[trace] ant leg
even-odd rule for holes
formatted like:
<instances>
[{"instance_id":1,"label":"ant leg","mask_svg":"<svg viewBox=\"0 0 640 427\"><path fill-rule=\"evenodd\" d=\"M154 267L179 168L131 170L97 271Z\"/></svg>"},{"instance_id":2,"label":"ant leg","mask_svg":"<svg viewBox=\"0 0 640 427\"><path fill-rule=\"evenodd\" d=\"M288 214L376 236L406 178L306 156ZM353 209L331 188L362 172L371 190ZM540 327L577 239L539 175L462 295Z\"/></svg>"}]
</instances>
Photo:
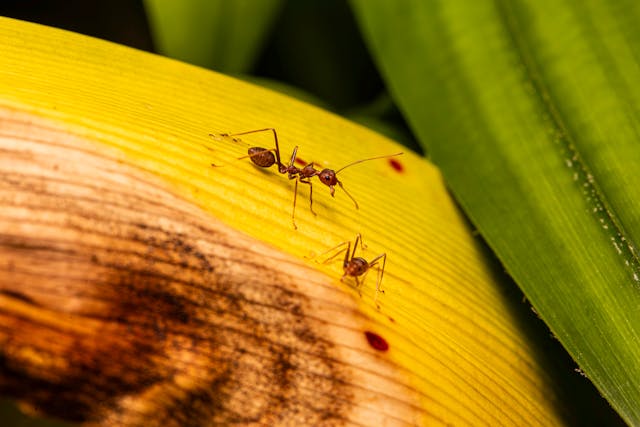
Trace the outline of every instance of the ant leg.
<instances>
[{"instance_id":1,"label":"ant leg","mask_svg":"<svg viewBox=\"0 0 640 427\"><path fill-rule=\"evenodd\" d=\"M342 247L342 249L341 249L323 261L323 264L327 264L346 251L347 255L349 253L350 249L350 242L348 241L344 241L334 247L331 248L317 255L316 257L321 257L337 249ZM344 246L347 245L346 249Z\"/></svg>"},{"instance_id":2,"label":"ant leg","mask_svg":"<svg viewBox=\"0 0 640 427\"><path fill-rule=\"evenodd\" d=\"M352 276L354 279L356 283L356 285L355 287L358 292L360 297L362 297L361 287L360 286L360 282L358 278L358 276ZM345 272L339 281L344 282L344 279L348 276Z\"/></svg>"},{"instance_id":3,"label":"ant leg","mask_svg":"<svg viewBox=\"0 0 640 427\"><path fill-rule=\"evenodd\" d=\"M289 166L282 165L278 155L278 163L279 173L284 174L288 174L288 179L296 179L300 171L293 165L295 161L297 156L298 146L295 146L290 158Z\"/></svg>"},{"instance_id":4,"label":"ant leg","mask_svg":"<svg viewBox=\"0 0 640 427\"><path fill-rule=\"evenodd\" d=\"M379 309L379 305L377 303L378 297L380 292L384 294L384 290L381 289L381 284L384 273L386 262L386 253L383 253L374 258L369 264L370 268L377 264L378 276L376 286L376 292L374 302ZM382 265L380 268L380 260L382 260Z\"/></svg>"},{"instance_id":5,"label":"ant leg","mask_svg":"<svg viewBox=\"0 0 640 427\"><path fill-rule=\"evenodd\" d=\"M209 133L209 137L213 138L213 139L218 141L222 141L221 137L227 137L228 135L227 133L223 133L219 134Z\"/></svg>"},{"instance_id":6,"label":"ant leg","mask_svg":"<svg viewBox=\"0 0 640 427\"><path fill-rule=\"evenodd\" d=\"M229 136L233 137L234 136L243 135L262 132L271 131L273 134L276 148L275 149L275 153L277 161L279 168L285 167L281 164L280 153L277 134L275 128L264 128L262 129L254 130L242 132L231 134L220 134L223 136Z\"/></svg>"},{"instance_id":7,"label":"ant leg","mask_svg":"<svg viewBox=\"0 0 640 427\"><path fill-rule=\"evenodd\" d=\"M357 233L356 236L354 243L354 248L353 253L351 257L353 259L355 256L356 248L359 241L360 245L361 251L363 251L368 247L364 243L361 233Z\"/></svg>"},{"instance_id":8,"label":"ant leg","mask_svg":"<svg viewBox=\"0 0 640 427\"><path fill-rule=\"evenodd\" d=\"M342 189L351 199L354 203L356 209L359 209L358 203L357 202L353 196L348 192L340 181L337 181L338 184Z\"/></svg>"},{"instance_id":9,"label":"ant leg","mask_svg":"<svg viewBox=\"0 0 640 427\"><path fill-rule=\"evenodd\" d=\"M297 194L298 180L295 181L294 190L294 195L292 213L292 222L295 230L296 229L297 231L297 226L295 222L295 212L296 206Z\"/></svg>"},{"instance_id":10,"label":"ant leg","mask_svg":"<svg viewBox=\"0 0 640 427\"><path fill-rule=\"evenodd\" d=\"M302 183L308 184L310 189L309 197L310 203L310 209L313 215L316 216L317 216L313 209L312 190L312 185L311 181L307 180L304 180L304 178L298 178L297 183L298 181Z\"/></svg>"},{"instance_id":11,"label":"ant leg","mask_svg":"<svg viewBox=\"0 0 640 427\"><path fill-rule=\"evenodd\" d=\"M350 242L347 243L347 248L345 254L345 256L343 262L343 268L346 272L346 269L350 262L353 260L355 252L355 248L357 245L357 241L356 244L354 246L354 251L350 258L349 259L350 246ZM356 279L357 281L357 277L356 275Z\"/></svg>"},{"instance_id":12,"label":"ant leg","mask_svg":"<svg viewBox=\"0 0 640 427\"><path fill-rule=\"evenodd\" d=\"M277 142L277 136L276 132L274 128L265 128L261 129L253 130L229 134L225 133L219 135L226 136L234 136L243 135L262 132L270 131L273 132L274 137Z\"/></svg>"},{"instance_id":13,"label":"ant leg","mask_svg":"<svg viewBox=\"0 0 640 427\"><path fill-rule=\"evenodd\" d=\"M297 229L297 226L295 222L295 211L296 207L297 197L298 182L301 182L309 185L310 187L311 212L315 215L318 215L313 211L312 206L312 186L311 182L307 181L303 181L302 178L297 177L299 178L295 180L294 191L294 196L292 214L292 220L294 228L295 229ZM292 178L290 177L290 179L294 179Z\"/></svg>"},{"instance_id":14,"label":"ant leg","mask_svg":"<svg viewBox=\"0 0 640 427\"><path fill-rule=\"evenodd\" d=\"M361 248L363 251L368 248L368 245L365 244L363 239L360 233L358 233L358 237L359 235L360 237Z\"/></svg>"},{"instance_id":15,"label":"ant leg","mask_svg":"<svg viewBox=\"0 0 640 427\"><path fill-rule=\"evenodd\" d=\"M297 156L298 146L295 146L293 151L292 152L290 159L289 166L290 167L294 166L294 163Z\"/></svg>"}]
</instances>

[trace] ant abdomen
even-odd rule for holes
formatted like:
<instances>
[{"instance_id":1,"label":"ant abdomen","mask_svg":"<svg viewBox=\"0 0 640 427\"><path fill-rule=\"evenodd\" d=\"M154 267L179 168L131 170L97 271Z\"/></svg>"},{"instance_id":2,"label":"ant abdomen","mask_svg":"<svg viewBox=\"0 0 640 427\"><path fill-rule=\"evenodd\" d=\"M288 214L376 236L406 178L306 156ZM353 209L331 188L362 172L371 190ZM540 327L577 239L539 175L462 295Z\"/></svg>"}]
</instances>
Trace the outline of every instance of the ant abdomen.
<instances>
[{"instance_id":1,"label":"ant abdomen","mask_svg":"<svg viewBox=\"0 0 640 427\"><path fill-rule=\"evenodd\" d=\"M272 151L264 148L258 147L250 147L248 150L248 154L252 162L256 165L265 168L271 167L272 165L276 163L276 158Z\"/></svg>"}]
</instances>

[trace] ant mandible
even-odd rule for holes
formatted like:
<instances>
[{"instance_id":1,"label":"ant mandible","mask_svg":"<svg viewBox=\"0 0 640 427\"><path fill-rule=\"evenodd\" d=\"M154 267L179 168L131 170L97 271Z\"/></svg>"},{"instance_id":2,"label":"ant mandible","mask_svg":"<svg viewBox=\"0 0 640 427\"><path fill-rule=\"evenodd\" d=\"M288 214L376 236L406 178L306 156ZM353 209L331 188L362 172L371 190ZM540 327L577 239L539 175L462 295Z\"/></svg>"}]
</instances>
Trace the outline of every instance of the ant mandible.
<instances>
[{"instance_id":1,"label":"ant mandible","mask_svg":"<svg viewBox=\"0 0 640 427\"><path fill-rule=\"evenodd\" d=\"M267 149L260 147L249 147L247 156L240 157L240 159L249 157L254 164L260 167L268 168L277 163L279 173L286 174L290 180L295 179L293 206L292 215L292 222L295 229L298 229L295 220L295 212L297 197L298 182L309 185L310 193L309 192L310 208L313 215L317 215L313 209L313 202L312 195L313 187L310 179L315 176L325 185L329 187L330 194L334 198L335 190L335 185L338 185L348 196L354 203L356 209L359 209L358 203L352 195L346 190L341 181L337 178L337 174L341 171L356 164L371 160L379 159L397 156L403 154L402 152L389 155L379 156L358 160L351 163L343 167L336 171L327 168L320 171L316 170L313 162L305 165L301 168L295 167L295 162L298 149L298 145L294 148L288 165L283 164L281 160L277 134L275 128L266 128L231 134L221 134L221 136L232 137L254 133L265 132L272 131L275 143L275 149Z\"/></svg>"},{"instance_id":2,"label":"ant mandible","mask_svg":"<svg viewBox=\"0 0 640 427\"><path fill-rule=\"evenodd\" d=\"M380 254L368 262L364 258L355 256L356 250L359 242L362 251L365 247L360 233L357 233L351 253L351 241L346 241L341 243L335 247L325 252L321 255L325 254L345 245L347 247L340 250L323 262L328 263L343 252L345 252L343 263L343 269L344 273L340 280L343 281L347 276L354 277L360 293L360 284L359 277L365 275L372 267L377 266L378 274L374 303L378 309L380 308L377 303L379 292L384 293L380 286L383 278L386 261L386 253Z\"/></svg>"}]
</instances>

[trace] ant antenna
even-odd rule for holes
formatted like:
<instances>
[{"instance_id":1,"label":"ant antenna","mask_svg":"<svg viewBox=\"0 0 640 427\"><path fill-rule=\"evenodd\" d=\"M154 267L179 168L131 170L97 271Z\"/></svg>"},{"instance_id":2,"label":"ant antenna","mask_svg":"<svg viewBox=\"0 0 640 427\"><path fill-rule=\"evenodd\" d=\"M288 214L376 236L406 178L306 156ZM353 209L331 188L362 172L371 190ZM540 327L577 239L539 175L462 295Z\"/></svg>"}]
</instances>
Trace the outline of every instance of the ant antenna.
<instances>
[{"instance_id":1,"label":"ant antenna","mask_svg":"<svg viewBox=\"0 0 640 427\"><path fill-rule=\"evenodd\" d=\"M356 209L359 209L359 205L355 199L345 188L341 181L337 178L337 174L341 171L351 166L364 162L372 160L392 157L402 155L403 152L393 154L389 155L377 156L358 160L346 165L338 170L339 171L334 171L330 169L325 169L317 174L317 175L321 182L329 187L330 193L333 198L335 192L334 185L339 185L342 189L354 203Z\"/></svg>"},{"instance_id":2,"label":"ant antenna","mask_svg":"<svg viewBox=\"0 0 640 427\"><path fill-rule=\"evenodd\" d=\"M399 152L394 154L388 155L379 156L363 159L358 160L346 165L335 172L336 174L345 169L356 164L372 160L387 158L398 156L403 154L403 152Z\"/></svg>"},{"instance_id":3,"label":"ant antenna","mask_svg":"<svg viewBox=\"0 0 640 427\"><path fill-rule=\"evenodd\" d=\"M353 196L346 190L341 181L337 180L337 182L338 184L347 195L354 203L356 209L359 209L359 206L357 202ZM332 187L330 187L330 192L333 197L334 192L334 188Z\"/></svg>"}]
</instances>

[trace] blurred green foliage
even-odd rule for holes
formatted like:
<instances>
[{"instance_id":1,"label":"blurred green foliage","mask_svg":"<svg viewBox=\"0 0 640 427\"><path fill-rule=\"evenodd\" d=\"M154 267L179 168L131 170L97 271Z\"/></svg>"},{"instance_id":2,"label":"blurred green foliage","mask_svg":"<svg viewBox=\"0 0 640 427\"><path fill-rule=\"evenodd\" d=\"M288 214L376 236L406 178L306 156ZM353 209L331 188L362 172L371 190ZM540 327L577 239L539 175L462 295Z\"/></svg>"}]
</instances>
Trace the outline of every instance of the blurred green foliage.
<instances>
[{"instance_id":1,"label":"blurred green foliage","mask_svg":"<svg viewBox=\"0 0 640 427\"><path fill-rule=\"evenodd\" d=\"M640 79L640 25L640 3L631 1L608 2L604 0L584 2L569 0L501 1L489 2L404 0L400 2L351 0L362 29L393 96L450 187L454 196L538 313L588 377L630 425L640 425L640 260L635 250L640 242L640 187L635 169L640 161L640 90L636 84Z\"/></svg>"}]
</instances>

